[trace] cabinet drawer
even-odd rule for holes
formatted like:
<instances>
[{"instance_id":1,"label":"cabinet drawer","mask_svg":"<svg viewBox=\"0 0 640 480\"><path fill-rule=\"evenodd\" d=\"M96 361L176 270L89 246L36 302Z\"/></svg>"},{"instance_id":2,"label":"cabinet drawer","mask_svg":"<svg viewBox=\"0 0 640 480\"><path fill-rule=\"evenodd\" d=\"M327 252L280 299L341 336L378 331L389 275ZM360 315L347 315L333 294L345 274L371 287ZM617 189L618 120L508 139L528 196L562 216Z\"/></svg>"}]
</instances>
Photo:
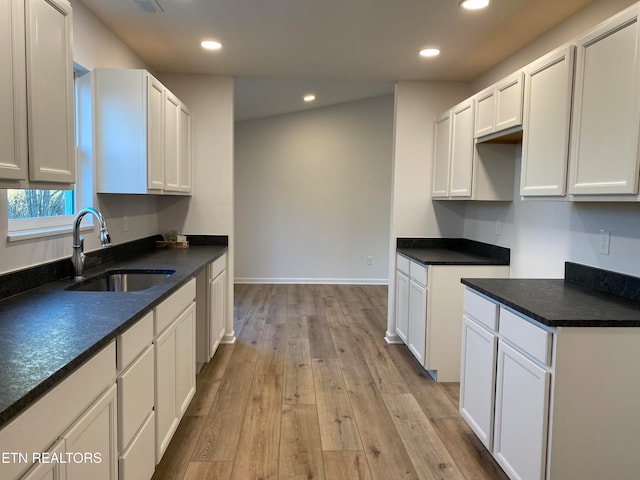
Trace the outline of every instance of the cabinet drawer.
<instances>
[{"instance_id":1,"label":"cabinet drawer","mask_svg":"<svg viewBox=\"0 0 640 480\"><path fill-rule=\"evenodd\" d=\"M210 279L216 278L226 267L226 263L227 257L226 253L220 257L210 264Z\"/></svg>"},{"instance_id":2,"label":"cabinet drawer","mask_svg":"<svg viewBox=\"0 0 640 480\"><path fill-rule=\"evenodd\" d=\"M146 419L143 426L132 441L129 447L119 458L119 480L149 480L153 475L155 468L155 453L154 449L155 435L155 425L154 412L150 412L149 416Z\"/></svg>"},{"instance_id":3,"label":"cabinet drawer","mask_svg":"<svg viewBox=\"0 0 640 480\"><path fill-rule=\"evenodd\" d=\"M153 312L150 312L121 335L117 337L116 349L117 367L118 371L122 371L127 368L132 361L152 343L153 339Z\"/></svg>"},{"instance_id":4,"label":"cabinet drawer","mask_svg":"<svg viewBox=\"0 0 640 480\"><path fill-rule=\"evenodd\" d=\"M463 300L464 312L468 315L492 330L496 331L498 326L498 305L487 299L479 295L469 288L465 288Z\"/></svg>"},{"instance_id":5,"label":"cabinet drawer","mask_svg":"<svg viewBox=\"0 0 640 480\"><path fill-rule=\"evenodd\" d=\"M119 452L125 449L149 413L153 410L154 404L154 351L151 345L138 360L118 378L118 392L119 424L118 428L119 438Z\"/></svg>"},{"instance_id":6,"label":"cabinet drawer","mask_svg":"<svg viewBox=\"0 0 640 480\"><path fill-rule=\"evenodd\" d=\"M155 326L155 335L156 337L178 317L195 299L196 283L194 278L185 285L156 307Z\"/></svg>"},{"instance_id":7,"label":"cabinet drawer","mask_svg":"<svg viewBox=\"0 0 640 480\"><path fill-rule=\"evenodd\" d=\"M427 276L428 268L415 262L410 262L410 277L418 283L424 286L427 286Z\"/></svg>"},{"instance_id":8,"label":"cabinet drawer","mask_svg":"<svg viewBox=\"0 0 640 480\"><path fill-rule=\"evenodd\" d=\"M548 366L551 362L551 354L552 334L535 325L529 321L501 307L500 310L500 326L499 331L502 337L506 339L526 353Z\"/></svg>"},{"instance_id":9,"label":"cabinet drawer","mask_svg":"<svg viewBox=\"0 0 640 480\"><path fill-rule=\"evenodd\" d=\"M410 271L410 267L411 261L407 258L401 255L397 254L397 256L396 265L397 269L406 274L409 275Z\"/></svg>"}]
</instances>

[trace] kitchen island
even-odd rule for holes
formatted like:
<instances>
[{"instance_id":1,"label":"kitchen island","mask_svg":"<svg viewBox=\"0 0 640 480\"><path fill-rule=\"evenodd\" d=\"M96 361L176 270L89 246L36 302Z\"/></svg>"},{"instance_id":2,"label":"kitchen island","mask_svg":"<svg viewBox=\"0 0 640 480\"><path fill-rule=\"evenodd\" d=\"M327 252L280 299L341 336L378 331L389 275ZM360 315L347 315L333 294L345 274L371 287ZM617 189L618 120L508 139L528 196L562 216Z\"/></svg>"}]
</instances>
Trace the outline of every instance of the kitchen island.
<instances>
[{"instance_id":1,"label":"kitchen island","mask_svg":"<svg viewBox=\"0 0 640 480\"><path fill-rule=\"evenodd\" d=\"M637 454L640 444L640 418L637 414L640 403L640 382L635 370L640 363L640 279L608 271L567 262L564 279L461 279L465 286L462 343L460 413L511 478L557 480L576 478L587 480L606 478L635 479L640 468L640 458Z\"/></svg>"}]
</instances>

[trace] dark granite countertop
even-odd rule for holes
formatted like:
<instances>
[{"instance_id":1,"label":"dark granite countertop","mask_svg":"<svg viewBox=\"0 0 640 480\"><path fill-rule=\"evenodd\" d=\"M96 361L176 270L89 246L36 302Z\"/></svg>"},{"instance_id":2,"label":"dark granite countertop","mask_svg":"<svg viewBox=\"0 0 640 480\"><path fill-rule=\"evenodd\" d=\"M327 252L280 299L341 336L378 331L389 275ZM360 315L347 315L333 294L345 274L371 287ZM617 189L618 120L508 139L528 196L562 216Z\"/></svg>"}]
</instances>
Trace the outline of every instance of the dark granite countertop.
<instances>
[{"instance_id":1,"label":"dark granite countertop","mask_svg":"<svg viewBox=\"0 0 640 480\"><path fill-rule=\"evenodd\" d=\"M57 280L19 294L0 300L0 413L0 428L90 358L149 311L227 250L227 245L199 245L184 249L160 249L122 260L113 261L85 271L86 279L112 268L138 268L175 270L175 274L146 290L126 293L73 291L66 290L73 282L70 278Z\"/></svg>"},{"instance_id":2,"label":"dark granite countertop","mask_svg":"<svg viewBox=\"0 0 640 480\"><path fill-rule=\"evenodd\" d=\"M397 238L397 252L412 260L425 265L510 265L510 249L465 239L452 239L448 238L436 239L423 238L419 239Z\"/></svg>"},{"instance_id":3,"label":"dark granite countertop","mask_svg":"<svg viewBox=\"0 0 640 480\"><path fill-rule=\"evenodd\" d=\"M512 279L462 278L462 283L487 296L547 326L554 327L640 327L640 302L638 295L639 278L566 262L564 279Z\"/></svg>"}]
</instances>

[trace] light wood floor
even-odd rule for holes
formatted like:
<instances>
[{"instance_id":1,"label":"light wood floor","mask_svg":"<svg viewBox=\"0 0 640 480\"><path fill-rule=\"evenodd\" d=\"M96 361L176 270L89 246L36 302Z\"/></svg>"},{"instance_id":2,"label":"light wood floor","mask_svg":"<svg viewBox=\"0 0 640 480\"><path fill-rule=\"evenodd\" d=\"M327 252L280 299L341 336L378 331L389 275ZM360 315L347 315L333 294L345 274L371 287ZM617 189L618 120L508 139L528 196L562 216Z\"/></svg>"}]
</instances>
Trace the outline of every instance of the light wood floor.
<instances>
[{"instance_id":1,"label":"light wood floor","mask_svg":"<svg viewBox=\"0 0 640 480\"><path fill-rule=\"evenodd\" d=\"M385 344L387 288L382 286L313 285L237 285L234 314L237 342L233 345L222 345L210 363L205 366L197 378L197 392L153 479L205 480L210 479L322 479L333 480L382 479L507 479L504 474L457 413L458 384L436 384L421 368L403 345Z\"/></svg>"}]
</instances>

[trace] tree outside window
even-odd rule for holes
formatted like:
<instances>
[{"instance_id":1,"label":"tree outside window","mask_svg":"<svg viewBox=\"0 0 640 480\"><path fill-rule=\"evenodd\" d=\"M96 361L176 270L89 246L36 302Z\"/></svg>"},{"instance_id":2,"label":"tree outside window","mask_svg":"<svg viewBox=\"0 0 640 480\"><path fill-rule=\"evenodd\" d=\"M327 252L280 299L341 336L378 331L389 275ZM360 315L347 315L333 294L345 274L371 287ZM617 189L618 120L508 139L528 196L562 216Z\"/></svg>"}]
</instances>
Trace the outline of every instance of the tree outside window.
<instances>
[{"instance_id":1,"label":"tree outside window","mask_svg":"<svg viewBox=\"0 0 640 480\"><path fill-rule=\"evenodd\" d=\"M7 191L8 201L8 216L9 220L32 218L38 218L69 215L74 213L73 190L13 190L11 189Z\"/></svg>"}]
</instances>

